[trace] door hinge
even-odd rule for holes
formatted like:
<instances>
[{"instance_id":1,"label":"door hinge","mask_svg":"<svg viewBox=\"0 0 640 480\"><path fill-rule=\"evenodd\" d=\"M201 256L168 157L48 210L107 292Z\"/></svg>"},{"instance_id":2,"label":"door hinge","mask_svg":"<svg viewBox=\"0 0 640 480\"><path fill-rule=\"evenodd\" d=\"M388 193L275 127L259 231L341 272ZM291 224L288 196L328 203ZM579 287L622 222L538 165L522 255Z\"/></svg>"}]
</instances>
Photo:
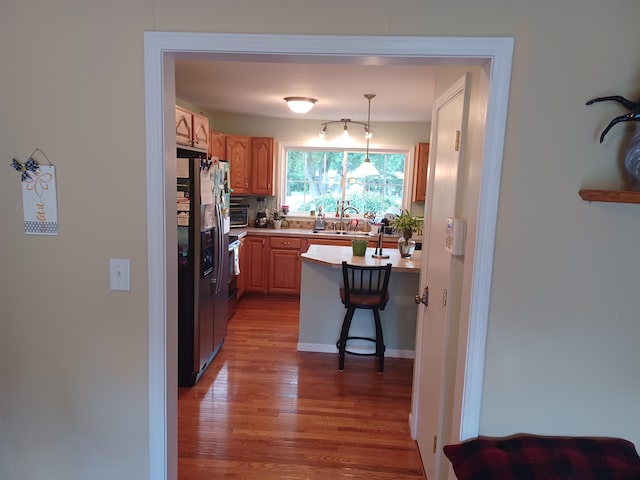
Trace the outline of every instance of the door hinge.
<instances>
[{"instance_id":1,"label":"door hinge","mask_svg":"<svg viewBox=\"0 0 640 480\"><path fill-rule=\"evenodd\" d=\"M447 289L444 289L443 292L442 302L442 306L443 308L446 307L447 303L448 293Z\"/></svg>"},{"instance_id":2,"label":"door hinge","mask_svg":"<svg viewBox=\"0 0 640 480\"><path fill-rule=\"evenodd\" d=\"M456 152L459 151L460 145L460 136L461 132L458 130L456 130L455 139L454 149Z\"/></svg>"},{"instance_id":3,"label":"door hinge","mask_svg":"<svg viewBox=\"0 0 640 480\"><path fill-rule=\"evenodd\" d=\"M434 453L435 455L437 448L437 435L434 435L433 440L432 453Z\"/></svg>"}]
</instances>

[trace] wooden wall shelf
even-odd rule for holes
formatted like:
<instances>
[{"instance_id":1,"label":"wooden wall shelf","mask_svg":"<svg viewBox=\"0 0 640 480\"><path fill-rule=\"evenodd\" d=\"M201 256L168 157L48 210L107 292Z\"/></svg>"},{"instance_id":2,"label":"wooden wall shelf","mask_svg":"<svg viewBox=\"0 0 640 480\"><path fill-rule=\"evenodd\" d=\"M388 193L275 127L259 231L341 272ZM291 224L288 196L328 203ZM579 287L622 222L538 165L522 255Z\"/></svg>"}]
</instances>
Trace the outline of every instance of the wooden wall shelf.
<instances>
[{"instance_id":1,"label":"wooden wall shelf","mask_svg":"<svg viewBox=\"0 0 640 480\"><path fill-rule=\"evenodd\" d=\"M585 201L591 201L615 203L619 203L640 204L640 192L620 190L599 190L581 189L579 192L580 197Z\"/></svg>"}]
</instances>

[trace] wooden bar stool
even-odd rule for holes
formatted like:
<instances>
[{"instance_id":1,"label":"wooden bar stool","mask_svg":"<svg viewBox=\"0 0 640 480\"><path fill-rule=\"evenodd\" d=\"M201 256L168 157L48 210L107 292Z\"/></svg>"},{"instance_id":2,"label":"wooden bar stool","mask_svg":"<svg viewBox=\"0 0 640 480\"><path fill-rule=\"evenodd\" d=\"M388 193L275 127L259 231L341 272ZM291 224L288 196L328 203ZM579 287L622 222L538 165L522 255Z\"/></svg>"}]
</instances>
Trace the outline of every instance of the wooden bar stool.
<instances>
[{"instance_id":1,"label":"wooden bar stool","mask_svg":"<svg viewBox=\"0 0 640 480\"><path fill-rule=\"evenodd\" d=\"M339 370L344 371L345 353L356 355L378 357L378 372L384 372L384 354L385 348L379 310L384 310L389 299L388 286L392 264L377 266L359 266L349 264L344 260L342 264L343 278L343 286L340 290L340 297L347 310L343 321L340 338L336 345L339 351ZM348 336L353 317L356 309L365 309L372 310L375 324L375 338L354 336ZM346 350L347 342L355 339L375 342L375 353L361 353Z\"/></svg>"}]
</instances>

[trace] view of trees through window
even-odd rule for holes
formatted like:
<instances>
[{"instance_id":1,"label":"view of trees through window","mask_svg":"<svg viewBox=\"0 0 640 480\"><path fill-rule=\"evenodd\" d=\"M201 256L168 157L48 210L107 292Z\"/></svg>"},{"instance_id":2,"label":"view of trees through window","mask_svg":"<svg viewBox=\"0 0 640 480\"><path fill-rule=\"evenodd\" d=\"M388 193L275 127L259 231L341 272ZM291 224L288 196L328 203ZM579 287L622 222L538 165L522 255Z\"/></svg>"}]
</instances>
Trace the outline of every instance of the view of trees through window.
<instances>
[{"instance_id":1,"label":"view of trees through window","mask_svg":"<svg viewBox=\"0 0 640 480\"><path fill-rule=\"evenodd\" d=\"M380 174L357 178L352 174L365 159L365 153L345 150L297 149L286 150L286 196L284 202L293 212L308 212L322 206L322 210L328 214L334 213L342 200L356 208L362 213L371 211L375 213L388 211L392 206L402 209L402 205L406 158L406 152L369 152L369 158Z\"/></svg>"}]
</instances>

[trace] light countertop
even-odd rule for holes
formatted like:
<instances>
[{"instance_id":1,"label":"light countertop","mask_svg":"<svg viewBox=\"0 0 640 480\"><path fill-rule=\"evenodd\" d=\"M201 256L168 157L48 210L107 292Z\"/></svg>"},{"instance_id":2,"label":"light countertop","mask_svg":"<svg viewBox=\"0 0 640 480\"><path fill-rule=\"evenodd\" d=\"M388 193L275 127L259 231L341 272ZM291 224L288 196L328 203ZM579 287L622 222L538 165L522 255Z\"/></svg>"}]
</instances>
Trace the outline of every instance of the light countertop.
<instances>
[{"instance_id":1,"label":"light countertop","mask_svg":"<svg viewBox=\"0 0 640 480\"><path fill-rule=\"evenodd\" d=\"M419 273L421 265L421 251L415 251L410 259L401 258L397 249L389 248L384 248L382 252L390 257L387 259L381 259L373 258L372 255L375 251L375 248L367 248L365 256L354 256L352 252L352 247L348 246L311 245L306 253L301 254L302 260L308 262L326 266L330 268L341 268L342 261L346 261L351 264L357 265L370 266L385 265L383 264L392 263L392 271L412 273Z\"/></svg>"},{"instance_id":2,"label":"light countertop","mask_svg":"<svg viewBox=\"0 0 640 480\"><path fill-rule=\"evenodd\" d=\"M369 236L360 234L358 235L346 235L334 233L330 230L326 230L322 233L312 233L312 228L284 228L280 229L249 227L237 227L231 229L230 233L242 238L249 234L256 236L285 236L311 238L330 238L350 240L356 238L373 240L377 239L377 235ZM398 241L399 235L389 235L385 234L382 239L386 242ZM413 235L413 238L418 242L422 242L422 236Z\"/></svg>"}]
</instances>

